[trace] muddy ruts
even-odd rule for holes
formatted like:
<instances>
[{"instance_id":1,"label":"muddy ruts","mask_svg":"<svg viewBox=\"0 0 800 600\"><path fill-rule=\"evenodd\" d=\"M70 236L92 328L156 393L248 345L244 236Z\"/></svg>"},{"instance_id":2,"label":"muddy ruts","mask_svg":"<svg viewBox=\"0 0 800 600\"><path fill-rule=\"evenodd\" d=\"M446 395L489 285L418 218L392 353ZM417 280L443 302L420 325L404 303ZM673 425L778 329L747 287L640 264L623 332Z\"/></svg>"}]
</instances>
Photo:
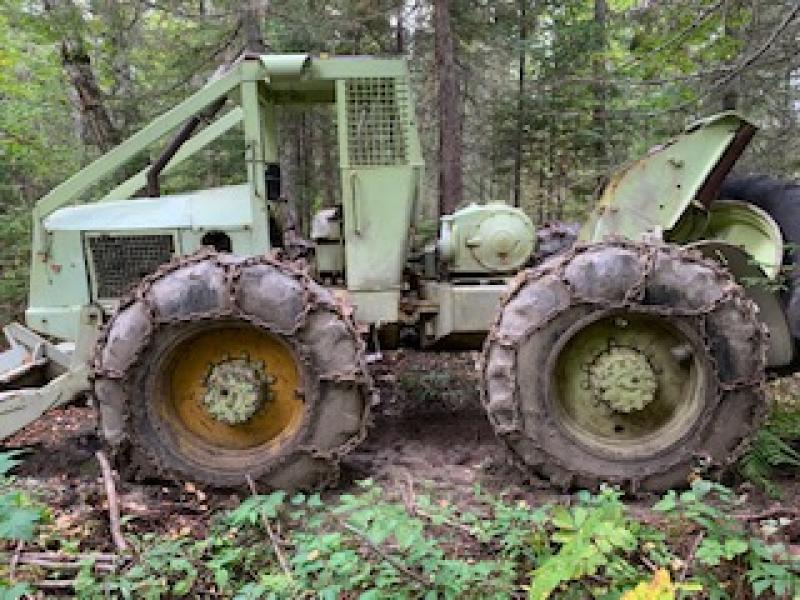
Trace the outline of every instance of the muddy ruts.
<instances>
[{"instance_id":1,"label":"muddy ruts","mask_svg":"<svg viewBox=\"0 0 800 600\"><path fill-rule=\"evenodd\" d=\"M668 245L608 241L600 244L582 245L519 274L512 283L486 341L483 356L483 402L494 429L526 467L562 487L595 487L605 480L629 490L660 490L685 484L693 469L719 470L738 459L765 415L764 377L766 331L757 318L755 306L722 267L696 253ZM687 345L702 371L703 382L695 416L675 440L650 452L645 438L640 454L599 450L568 428L558 406L553 364L565 333L602 314L653 321L686 333ZM588 377L579 371L572 377Z\"/></svg>"},{"instance_id":2,"label":"muddy ruts","mask_svg":"<svg viewBox=\"0 0 800 600\"><path fill-rule=\"evenodd\" d=\"M135 478L159 477L197 481L223 487L244 485L248 475L273 488L312 488L331 484L338 474L339 459L364 439L372 389L366 366L364 345L354 326L349 308L329 291L314 282L304 270L269 257L238 259L229 255L203 252L176 260L143 279L110 320L99 340L94 362L94 385L104 437L113 447L122 471ZM180 339L216 327L245 332L266 332L294 358L300 384L296 392L302 403L295 429L279 442L237 449L223 443L218 448L203 441L186 443L184 432L177 432L163 416L164 410L152 392L160 372L169 367L163 354Z\"/></svg>"}]
</instances>

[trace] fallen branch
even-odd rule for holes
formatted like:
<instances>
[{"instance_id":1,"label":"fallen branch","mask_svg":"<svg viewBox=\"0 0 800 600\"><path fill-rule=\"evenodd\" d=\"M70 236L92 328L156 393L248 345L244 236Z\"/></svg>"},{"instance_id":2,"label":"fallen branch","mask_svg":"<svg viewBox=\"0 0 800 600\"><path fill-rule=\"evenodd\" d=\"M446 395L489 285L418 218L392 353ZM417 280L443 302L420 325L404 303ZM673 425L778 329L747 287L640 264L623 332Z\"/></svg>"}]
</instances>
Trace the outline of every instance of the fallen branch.
<instances>
[{"instance_id":1,"label":"fallen branch","mask_svg":"<svg viewBox=\"0 0 800 600\"><path fill-rule=\"evenodd\" d=\"M105 487L107 497L109 518L111 533L114 544L119 553L123 554L127 552L128 546L122 533L120 522L120 517L119 504L114 483L113 474L108 459L102 450L96 451L96 457L100 465Z\"/></svg>"},{"instance_id":2,"label":"fallen branch","mask_svg":"<svg viewBox=\"0 0 800 600\"><path fill-rule=\"evenodd\" d=\"M16 576L16 568L19 563L20 559L20 555L24 544L24 540L19 540L15 548L15 550L10 562L9 569L9 579L12 584L15 582Z\"/></svg>"},{"instance_id":3,"label":"fallen branch","mask_svg":"<svg viewBox=\"0 0 800 600\"><path fill-rule=\"evenodd\" d=\"M655 573L658 569L658 567L650 560L645 556L644 555L640 555L639 557L641 561L651 572Z\"/></svg>"},{"instance_id":4,"label":"fallen branch","mask_svg":"<svg viewBox=\"0 0 800 600\"><path fill-rule=\"evenodd\" d=\"M92 569L98 573L112 573L117 571L119 556L107 553L96 553L66 554L55 552L20 552L13 555L12 560L16 557L16 568L26 566L49 571L48 575L52 577L55 573L71 571L78 571L84 567L87 561L93 561ZM52 590L74 588L76 584L76 579L63 579L52 578L27 581L30 585L45 590ZM0 552L0 559L5 559L9 554Z\"/></svg>"},{"instance_id":5,"label":"fallen branch","mask_svg":"<svg viewBox=\"0 0 800 600\"><path fill-rule=\"evenodd\" d=\"M262 513L261 518L263 524L266 530L272 546L283 572L290 581L294 581L292 574L285 557L281 549L280 541L275 533L267 516ZM255 484L249 473L246 476L247 483L253 496L257 496L258 494Z\"/></svg>"},{"instance_id":6,"label":"fallen branch","mask_svg":"<svg viewBox=\"0 0 800 600\"><path fill-rule=\"evenodd\" d=\"M443 515L433 515L417 505L414 489L413 480L410 473L405 471L407 490L401 490L404 504L408 513L413 516L419 516L428 520L431 524L436 525L439 520L442 525L446 525L463 533L472 538L481 544L497 547L502 546L494 540L483 540L479 532L465 524L453 520Z\"/></svg>"},{"instance_id":7,"label":"fallen branch","mask_svg":"<svg viewBox=\"0 0 800 600\"><path fill-rule=\"evenodd\" d=\"M59 589L74 588L76 584L76 580L41 580L37 581L31 582L32 585L38 588L43 589Z\"/></svg>"},{"instance_id":8,"label":"fallen branch","mask_svg":"<svg viewBox=\"0 0 800 600\"><path fill-rule=\"evenodd\" d=\"M372 541L365 533L343 520L338 519L341 525L346 529L354 534L362 540L375 554L395 568L399 572L419 583L426 589L430 587L430 582L420 575L407 567L382 550L383 549Z\"/></svg>"},{"instance_id":9,"label":"fallen branch","mask_svg":"<svg viewBox=\"0 0 800 600\"><path fill-rule=\"evenodd\" d=\"M85 560L74 560L70 561L56 560L51 560L40 558L25 556L24 555L19 557L17 565L35 566L51 570L79 570L84 566ZM97 571L114 572L117 566L112 562L104 561L95 561L93 566Z\"/></svg>"},{"instance_id":10,"label":"fallen branch","mask_svg":"<svg viewBox=\"0 0 800 600\"><path fill-rule=\"evenodd\" d=\"M794 517L800 517L800 509L784 506L774 506L759 512L751 513L744 513L734 514L733 517L738 520L747 521L757 521L781 516Z\"/></svg>"},{"instance_id":11,"label":"fallen branch","mask_svg":"<svg viewBox=\"0 0 800 600\"><path fill-rule=\"evenodd\" d=\"M58 561L85 560L106 561L115 562L120 558L117 554L109 553L88 552L73 554L69 554L58 552L49 552L27 551L20 554L22 558L26 557ZM0 553L0 558L4 555Z\"/></svg>"},{"instance_id":12,"label":"fallen branch","mask_svg":"<svg viewBox=\"0 0 800 600\"><path fill-rule=\"evenodd\" d=\"M695 538L684 561L683 567L676 580L678 582L684 581L686 577L690 567L694 561L696 553L705 535L705 531L701 531Z\"/></svg>"}]
</instances>

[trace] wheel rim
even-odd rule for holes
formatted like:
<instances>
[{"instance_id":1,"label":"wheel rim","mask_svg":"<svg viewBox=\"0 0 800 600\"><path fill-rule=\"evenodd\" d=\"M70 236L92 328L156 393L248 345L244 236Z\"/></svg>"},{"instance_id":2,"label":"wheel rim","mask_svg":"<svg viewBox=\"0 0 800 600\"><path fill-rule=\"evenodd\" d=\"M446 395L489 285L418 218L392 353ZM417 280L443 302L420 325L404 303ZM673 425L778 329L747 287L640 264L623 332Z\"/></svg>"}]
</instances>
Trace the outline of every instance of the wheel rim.
<instances>
[{"instance_id":1,"label":"wheel rim","mask_svg":"<svg viewBox=\"0 0 800 600\"><path fill-rule=\"evenodd\" d=\"M576 441L597 453L615 458L633 459L654 454L678 443L691 431L702 413L711 384L709 380L710 367L702 340L686 323L653 315L624 313L606 313L590 316L575 323L563 336L550 355L550 387L549 402L556 420Z\"/></svg>"},{"instance_id":2,"label":"wheel rim","mask_svg":"<svg viewBox=\"0 0 800 600\"><path fill-rule=\"evenodd\" d=\"M203 462L207 457L225 459L227 454L240 460L248 458L246 451L274 453L300 429L304 413L304 402L301 394L302 376L295 354L287 343L277 336L244 324L227 324L204 327L189 333L173 344L161 360L150 405L182 451Z\"/></svg>"}]
</instances>

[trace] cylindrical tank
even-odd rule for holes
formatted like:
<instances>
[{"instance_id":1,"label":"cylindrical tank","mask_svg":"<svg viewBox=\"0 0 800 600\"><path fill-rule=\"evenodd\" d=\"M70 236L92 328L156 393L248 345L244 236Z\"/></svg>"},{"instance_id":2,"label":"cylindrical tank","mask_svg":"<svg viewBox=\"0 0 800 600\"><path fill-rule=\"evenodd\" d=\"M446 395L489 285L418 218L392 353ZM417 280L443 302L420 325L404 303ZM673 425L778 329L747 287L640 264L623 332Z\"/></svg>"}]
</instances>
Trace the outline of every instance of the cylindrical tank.
<instances>
[{"instance_id":1,"label":"cylindrical tank","mask_svg":"<svg viewBox=\"0 0 800 600\"><path fill-rule=\"evenodd\" d=\"M518 270L524 266L534 251L535 230L529 217L520 209L500 203L492 203L484 205L472 204L450 215L442 217L440 235L438 246L440 257L451 273L477 274L492 273L508 273Z\"/></svg>"}]
</instances>

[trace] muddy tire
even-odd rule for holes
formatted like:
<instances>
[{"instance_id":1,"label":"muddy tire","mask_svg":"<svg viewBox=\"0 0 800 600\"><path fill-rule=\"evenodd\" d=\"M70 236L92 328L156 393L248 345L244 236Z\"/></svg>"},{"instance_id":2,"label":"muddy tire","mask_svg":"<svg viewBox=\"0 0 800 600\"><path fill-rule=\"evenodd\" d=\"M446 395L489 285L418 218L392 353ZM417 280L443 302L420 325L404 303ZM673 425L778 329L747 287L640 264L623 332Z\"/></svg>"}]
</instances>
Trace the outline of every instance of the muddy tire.
<instances>
[{"instance_id":1,"label":"muddy tire","mask_svg":"<svg viewBox=\"0 0 800 600\"><path fill-rule=\"evenodd\" d=\"M371 387L365 364L363 344L349 316L349 310L301 271L269 258L235 259L229 256L206 253L180 259L147 277L110 320L96 352L94 388L105 439L112 445L126 474L140 479L155 477L199 482L218 487L244 486L248 476L273 488L318 488L334 481L338 472L339 458L363 439L369 410Z\"/></svg>"},{"instance_id":2,"label":"muddy tire","mask_svg":"<svg viewBox=\"0 0 800 600\"><path fill-rule=\"evenodd\" d=\"M617 484L627 490L661 490L685 484L693 471L703 474L725 467L738 458L765 415L764 379L766 335L756 316L755 306L721 266L683 249L664 245L607 242L576 248L516 277L484 346L483 402L495 430L528 469L562 487L596 487L602 482Z\"/></svg>"}]
</instances>

